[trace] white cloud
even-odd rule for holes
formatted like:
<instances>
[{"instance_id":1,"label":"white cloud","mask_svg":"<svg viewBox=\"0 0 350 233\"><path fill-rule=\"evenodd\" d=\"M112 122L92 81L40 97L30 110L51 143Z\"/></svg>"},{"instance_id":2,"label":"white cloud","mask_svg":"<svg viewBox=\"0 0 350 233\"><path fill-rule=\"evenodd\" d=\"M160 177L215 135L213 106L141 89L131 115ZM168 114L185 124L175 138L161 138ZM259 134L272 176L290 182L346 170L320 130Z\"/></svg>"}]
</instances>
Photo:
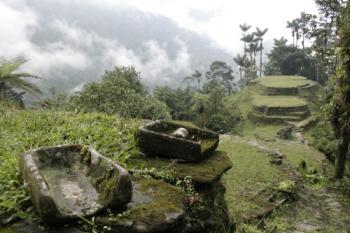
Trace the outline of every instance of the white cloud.
<instances>
[{"instance_id":1,"label":"white cloud","mask_svg":"<svg viewBox=\"0 0 350 233\"><path fill-rule=\"evenodd\" d=\"M173 56L169 56L166 42L161 44L153 39L142 42L142 52L137 51L122 44L115 38L104 37L93 31L83 30L74 23L59 19L49 22L51 29L59 34L59 39L38 45L32 42L32 35L43 25L39 25L40 16L22 0L3 0L0 4L0 56L12 58L21 54L31 59L24 68L31 72L50 78L53 72L64 74L67 68L82 72L89 72L97 77L102 74L104 70L112 68L117 65L134 65L136 69L142 72L142 76L150 85L174 83L174 78L192 71L192 62L193 58L185 42L177 38L172 39L177 42L178 48ZM299 16L301 11L316 13L316 8L313 0L285 0L281 1L273 0L247 0L243 1L221 0L175 0L59 0L61 4L69 6L72 2L80 4L88 4L101 9L111 9L131 6L145 12L167 17L181 27L212 39L213 43L223 48L230 54L236 54L243 48L240 40L241 34L238 24L246 23L263 28L268 27L269 29L265 42L282 36L290 38L290 33L285 27L287 21ZM75 78L63 74L62 78Z\"/></svg>"},{"instance_id":2,"label":"white cloud","mask_svg":"<svg viewBox=\"0 0 350 233\"><path fill-rule=\"evenodd\" d=\"M13 57L19 55L19 54L24 55L27 53L31 53L33 49L31 44L29 41L30 36L34 33L34 29L38 27L37 23L37 19L35 14L27 8L22 9L22 11L15 10L15 9L5 4L0 2L0 56L9 57Z\"/></svg>"},{"instance_id":3,"label":"white cloud","mask_svg":"<svg viewBox=\"0 0 350 233\"><path fill-rule=\"evenodd\" d=\"M1 55L8 58L23 55L29 58L29 62L25 64L23 68L31 72L42 76L46 79L57 78L56 74L61 74L60 79L66 79L75 78L63 75L67 68L83 71L87 69L93 69L97 80L106 69L111 69L115 66L129 66L133 65L137 70L141 71L142 76L150 85L161 84L169 84L172 78L180 73L186 72L190 72L191 62L189 53L185 43L178 39L175 39L179 45L179 49L173 59L169 57L166 47L162 47L158 42L151 40L143 42L143 54L137 54L132 48L128 48L120 43L115 39L105 38L97 34L93 31L87 31L78 27L73 23L57 19L49 23L51 31L57 32L58 39L40 46L31 42L31 37L38 26L38 16L27 7L15 8L0 3L0 11L5 13L0 15L0 47Z\"/></svg>"},{"instance_id":4,"label":"white cloud","mask_svg":"<svg viewBox=\"0 0 350 233\"><path fill-rule=\"evenodd\" d=\"M281 1L273 0L246 0L242 1L224 0L175 0L177 1L169 0L84 0L85 3L91 4L97 7L121 7L127 5L135 7L142 11L159 15L165 16L171 19L181 27L209 37L218 45L230 53L238 53L241 49L240 39L241 35L239 24L246 23L263 28L269 28L269 32L266 36L266 40L271 40L283 36L289 38L291 33L285 27L287 21L300 16L300 12L304 11L315 14L317 13L316 5L313 0L285 0ZM202 12L203 14L208 16L207 20L202 20L192 14L194 10L198 13Z\"/></svg>"}]
</instances>

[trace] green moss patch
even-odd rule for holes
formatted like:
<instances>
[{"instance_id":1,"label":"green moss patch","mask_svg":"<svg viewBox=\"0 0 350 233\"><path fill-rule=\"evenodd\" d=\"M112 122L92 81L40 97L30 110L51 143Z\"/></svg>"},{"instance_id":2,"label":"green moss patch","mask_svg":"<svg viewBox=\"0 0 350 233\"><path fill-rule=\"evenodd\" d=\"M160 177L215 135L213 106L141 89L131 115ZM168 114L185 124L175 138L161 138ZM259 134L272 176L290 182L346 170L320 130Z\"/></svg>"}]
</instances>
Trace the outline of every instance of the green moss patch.
<instances>
[{"instance_id":1,"label":"green moss patch","mask_svg":"<svg viewBox=\"0 0 350 233\"><path fill-rule=\"evenodd\" d=\"M172 228L179 224L184 216L184 193L179 189L162 181L152 179L138 178L134 178L134 184L133 197L127 209L123 212L118 212L110 211L105 215L97 217L96 222L98 225L105 226L109 226L113 229L117 230L124 229L124 232L135 232L135 229L140 229L136 232L158 232L159 229L163 229Z\"/></svg>"},{"instance_id":2,"label":"green moss patch","mask_svg":"<svg viewBox=\"0 0 350 233\"><path fill-rule=\"evenodd\" d=\"M134 157L129 159L128 162L134 169L148 168L146 169L151 170L154 168L158 171L166 171L171 173L174 178L182 179L189 176L192 177L192 182L200 184L207 184L220 179L223 173L230 169L232 166L232 164L226 153L217 151L212 155L208 158L198 163L183 163L179 161L166 159L156 157L146 156L148 157L142 156Z\"/></svg>"}]
</instances>

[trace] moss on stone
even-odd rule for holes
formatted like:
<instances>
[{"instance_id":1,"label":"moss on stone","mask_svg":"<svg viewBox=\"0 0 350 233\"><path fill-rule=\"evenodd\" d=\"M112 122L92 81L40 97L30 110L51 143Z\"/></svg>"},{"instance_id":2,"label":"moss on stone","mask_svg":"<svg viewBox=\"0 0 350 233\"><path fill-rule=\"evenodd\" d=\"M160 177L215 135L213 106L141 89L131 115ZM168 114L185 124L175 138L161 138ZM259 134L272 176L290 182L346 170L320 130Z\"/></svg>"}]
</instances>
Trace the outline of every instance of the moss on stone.
<instances>
[{"instance_id":1,"label":"moss on stone","mask_svg":"<svg viewBox=\"0 0 350 233\"><path fill-rule=\"evenodd\" d=\"M169 172L176 178L182 179L188 176L192 177L193 182L199 184L207 184L220 179L223 173L230 169L232 166L231 160L227 157L225 152L217 151L209 157L209 158L198 163L182 163L176 160L172 160L154 157L149 157L141 156L133 158L128 161L129 167L136 169L146 168L150 170L154 168L157 170L165 170Z\"/></svg>"},{"instance_id":2,"label":"moss on stone","mask_svg":"<svg viewBox=\"0 0 350 233\"><path fill-rule=\"evenodd\" d=\"M132 232L133 227L138 227L141 225L150 230L164 227L168 224L172 226L175 222L182 218L184 213L184 193L179 189L162 181L152 179L138 178L134 178L134 188L133 192L134 194L131 202L128 206L127 210L121 213L119 212L110 212L103 216L97 217L96 224L103 225L108 225L114 228L121 228L123 227L127 230L124 232Z\"/></svg>"}]
</instances>

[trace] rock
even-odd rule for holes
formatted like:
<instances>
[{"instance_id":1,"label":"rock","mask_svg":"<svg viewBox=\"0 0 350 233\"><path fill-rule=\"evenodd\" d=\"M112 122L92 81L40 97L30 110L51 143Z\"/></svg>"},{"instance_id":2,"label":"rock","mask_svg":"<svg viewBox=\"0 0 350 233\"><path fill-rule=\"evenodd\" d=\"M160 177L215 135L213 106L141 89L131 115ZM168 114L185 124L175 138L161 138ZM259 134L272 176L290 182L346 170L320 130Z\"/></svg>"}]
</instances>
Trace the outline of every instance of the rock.
<instances>
[{"instance_id":1,"label":"rock","mask_svg":"<svg viewBox=\"0 0 350 233\"><path fill-rule=\"evenodd\" d=\"M195 184L209 184L215 181L219 181L222 175L233 166L229 158L227 157L225 152L217 151L212 154L213 155L206 159L198 163L183 163L179 161L175 160L171 160L163 158L158 158L154 156L143 156L141 155L135 158L128 159L128 165L134 169L147 168L150 172L154 167L157 170L164 170L170 172L173 177L180 179L190 176Z\"/></svg>"},{"instance_id":2,"label":"rock","mask_svg":"<svg viewBox=\"0 0 350 233\"><path fill-rule=\"evenodd\" d=\"M180 233L188 233L217 232L224 233L233 232L234 228L234 224L232 223L228 213L227 205L225 199L225 195L226 189L220 181L216 181L209 185L207 185L198 190L197 191L199 195L199 201L195 202L191 207L188 207L188 213L186 217L186 228Z\"/></svg>"},{"instance_id":3,"label":"rock","mask_svg":"<svg viewBox=\"0 0 350 233\"><path fill-rule=\"evenodd\" d=\"M277 190L283 193L290 195L295 193L296 191L296 185L295 181L291 180L286 180L281 182L280 182L277 188Z\"/></svg>"},{"instance_id":4,"label":"rock","mask_svg":"<svg viewBox=\"0 0 350 233\"><path fill-rule=\"evenodd\" d=\"M137 178L133 177L133 197L126 210L122 213L113 211L110 213L96 217L96 224L100 226L106 226L110 227L112 232L134 233L163 232L177 232L176 230L184 226L185 209L184 202L184 195L181 190L165 182L153 179Z\"/></svg>"},{"instance_id":5,"label":"rock","mask_svg":"<svg viewBox=\"0 0 350 233\"><path fill-rule=\"evenodd\" d=\"M278 165L281 165L283 160L280 158L276 158L278 159L272 159L271 158L270 163Z\"/></svg>"},{"instance_id":6,"label":"rock","mask_svg":"<svg viewBox=\"0 0 350 233\"><path fill-rule=\"evenodd\" d=\"M280 152L281 151L275 150L273 151L269 151L268 154L271 158L270 162L276 164L282 164L282 162L285 157L285 155Z\"/></svg>"},{"instance_id":7,"label":"rock","mask_svg":"<svg viewBox=\"0 0 350 233\"><path fill-rule=\"evenodd\" d=\"M243 217L244 222L245 221L250 221L254 219L259 219L269 214L275 209L282 205L287 199L286 197L279 195L277 195L275 191L269 189L265 189L261 191L253 198L252 198L250 202L255 204L256 207L253 208L247 211Z\"/></svg>"},{"instance_id":8,"label":"rock","mask_svg":"<svg viewBox=\"0 0 350 233\"><path fill-rule=\"evenodd\" d=\"M191 126L186 126L171 122L165 121L157 121L141 127L136 135L136 140L141 151L149 155L156 155L160 157L179 159L190 162L198 162L210 156L214 152L218 145L219 141L219 135L211 131ZM188 135L186 137L186 131L188 131ZM183 135L180 137L177 136ZM174 133L178 135L174 135Z\"/></svg>"},{"instance_id":9,"label":"rock","mask_svg":"<svg viewBox=\"0 0 350 233\"><path fill-rule=\"evenodd\" d=\"M292 137L293 126L287 126L287 127L280 129L277 133L278 138L285 140L287 139L291 139Z\"/></svg>"},{"instance_id":10,"label":"rock","mask_svg":"<svg viewBox=\"0 0 350 233\"><path fill-rule=\"evenodd\" d=\"M189 134L188 130L184 128L183 129L182 127L177 129L170 135L177 137L183 138L187 138Z\"/></svg>"},{"instance_id":11,"label":"rock","mask_svg":"<svg viewBox=\"0 0 350 233\"><path fill-rule=\"evenodd\" d=\"M298 230L302 232L315 232L321 229L323 227L321 226L315 225L311 223L307 222L309 221L304 220L304 221L298 223L296 227L297 229Z\"/></svg>"},{"instance_id":12,"label":"rock","mask_svg":"<svg viewBox=\"0 0 350 233\"><path fill-rule=\"evenodd\" d=\"M130 201L132 194L132 187L130 175L126 170L115 162L109 159L104 157L94 150L88 147L80 145L66 145L68 146L45 147L30 151L21 156L20 161L20 171L25 184L28 188L34 206L44 222L51 224L65 222L70 220L93 215L106 208L114 209L123 207Z\"/></svg>"}]
</instances>

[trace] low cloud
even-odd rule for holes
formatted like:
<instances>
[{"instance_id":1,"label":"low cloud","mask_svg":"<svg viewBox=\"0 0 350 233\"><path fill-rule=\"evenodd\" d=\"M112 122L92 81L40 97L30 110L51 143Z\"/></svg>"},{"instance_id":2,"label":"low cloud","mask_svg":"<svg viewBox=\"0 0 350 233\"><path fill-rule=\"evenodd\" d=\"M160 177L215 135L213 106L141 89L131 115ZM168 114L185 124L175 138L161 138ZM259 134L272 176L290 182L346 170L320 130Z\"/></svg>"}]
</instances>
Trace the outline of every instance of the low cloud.
<instances>
[{"instance_id":1,"label":"low cloud","mask_svg":"<svg viewBox=\"0 0 350 233\"><path fill-rule=\"evenodd\" d=\"M166 43L162 44L155 40L150 40L142 41L142 50L135 50L119 42L117 38L105 37L96 33L95 31L89 31L78 26L73 22L57 18L44 24L39 24L41 18L40 14L23 3L17 1L15 5L0 3L0 55L9 59L18 56L24 56L30 59L23 67L26 71L45 77L39 84L44 87L48 87L52 85L66 89L75 90L79 89L83 83L90 81L99 79L105 70L111 69L115 66L128 66L133 65L141 74L143 80L147 85L152 87L156 85L169 85L178 82L173 77L183 77L184 74L191 72L191 55L187 47L185 42L178 38L174 38L177 48L175 55L169 56ZM47 40L43 39L40 43L31 39L38 30L45 31L50 35L54 35L54 39Z\"/></svg>"}]
</instances>

